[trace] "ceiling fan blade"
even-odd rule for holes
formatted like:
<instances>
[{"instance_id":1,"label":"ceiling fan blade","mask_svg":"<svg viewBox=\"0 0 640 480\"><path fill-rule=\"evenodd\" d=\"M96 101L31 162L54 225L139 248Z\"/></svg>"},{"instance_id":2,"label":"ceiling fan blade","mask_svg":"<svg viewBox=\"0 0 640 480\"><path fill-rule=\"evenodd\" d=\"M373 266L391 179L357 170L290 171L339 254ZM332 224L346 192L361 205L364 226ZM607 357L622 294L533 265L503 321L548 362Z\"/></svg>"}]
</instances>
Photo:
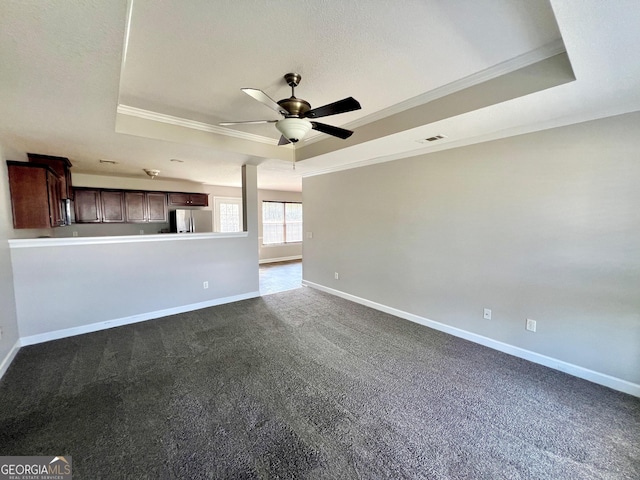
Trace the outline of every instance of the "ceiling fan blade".
<instances>
[{"instance_id":1,"label":"ceiling fan blade","mask_svg":"<svg viewBox=\"0 0 640 480\"><path fill-rule=\"evenodd\" d=\"M274 110L283 115L289 115L289 112L272 99L265 93L262 90L250 88L242 88L241 90L256 100L262 103L269 108Z\"/></svg>"},{"instance_id":2,"label":"ceiling fan blade","mask_svg":"<svg viewBox=\"0 0 640 480\"><path fill-rule=\"evenodd\" d=\"M302 116L305 118L315 118L344 113L356 110L361 109L360 103L352 97L349 97L342 100L309 110Z\"/></svg>"},{"instance_id":3,"label":"ceiling fan blade","mask_svg":"<svg viewBox=\"0 0 640 480\"><path fill-rule=\"evenodd\" d=\"M286 145L287 144L292 143L283 135L282 134L278 143L278 146Z\"/></svg>"},{"instance_id":4,"label":"ceiling fan blade","mask_svg":"<svg viewBox=\"0 0 640 480\"><path fill-rule=\"evenodd\" d=\"M312 129L343 139L347 139L354 133L353 131L334 126L312 121Z\"/></svg>"},{"instance_id":5,"label":"ceiling fan blade","mask_svg":"<svg viewBox=\"0 0 640 480\"><path fill-rule=\"evenodd\" d=\"M247 124L261 124L272 123L276 123L279 121L277 120L258 120L254 121L250 121L228 122L222 122L217 125L224 126L236 125Z\"/></svg>"}]
</instances>

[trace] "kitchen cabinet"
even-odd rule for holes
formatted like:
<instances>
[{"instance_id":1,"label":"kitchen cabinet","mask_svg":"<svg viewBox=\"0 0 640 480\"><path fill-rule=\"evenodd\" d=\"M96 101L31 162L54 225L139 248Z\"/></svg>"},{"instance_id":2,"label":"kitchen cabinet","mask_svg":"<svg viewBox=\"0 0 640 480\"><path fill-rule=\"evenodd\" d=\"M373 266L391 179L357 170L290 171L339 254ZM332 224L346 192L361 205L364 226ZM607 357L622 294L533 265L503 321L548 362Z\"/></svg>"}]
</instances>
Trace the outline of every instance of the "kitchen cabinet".
<instances>
[{"instance_id":1,"label":"kitchen cabinet","mask_svg":"<svg viewBox=\"0 0 640 480\"><path fill-rule=\"evenodd\" d=\"M61 197L62 179L55 174L48 174L47 183L49 201L50 219L50 224L52 227L56 227L65 225L65 219L63 201Z\"/></svg>"},{"instance_id":2,"label":"kitchen cabinet","mask_svg":"<svg viewBox=\"0 0 640 480\"><path fill-rule=\"evenodd\" d=\"M48 228L64 225L64 209L60 192L61 184L61 179L48 165L25 162L7 161L13 218L13 224L15 229L40 228Z\"/></svg>"},{"instance_id":3,"label":"kitchen cabinet","mask_svg":"<svg viewBox=\"0 0 640 480\"><path fill-rule=\"evenodd\" d=\"M94 189L75 189L74 194L75 223L99 223L102 221L101 206L101 201L100 190Z\"/></svg>"},{"instance_id":4,"label":"kitchen cabinet","mask_svg":"<svg viewBox=\"0 0 640 480\"><path fill-rule=\"evenodd\" d=\"M125 223L124 192L120 191L102 190L100 193L101 198L102 216L102 223Z\"/></svg>"},{"instance_id":5,"label":"kitchen cabinet","mask_svg":"<svg viewBox=\"0 0 640 480\"><path fill-rule=\"evenodd\" d=\"M163 192L146 192L148 211L148 219L150 223L168 223L168 216L167 195Z\"/></svg>"},{"instance_id":6,"label":"kitchen cabinet","mask_svg":"<svg viewBox=\"0 0 640 480\"><path fill-rule=\"evenodd\" d=\"M50 167L59 178L60 195L61 199L73 199L73 190L72 186L71 173L70 169L72 165L68 158L64 157L59 157L47 155L28 153L29 162L41 164Z\"/></svg>"},{"instance_id":7,"label":"kitchen cabinet","mask_svg":"<svg viewBox=\"0 0 640 480\"><path fill-rule=\"evenodd\" d=\"M176 206L189 206L193 207L208 206L208 194L198 193L186 193L107 189L83 187L75 187L74 192L75 198L74 202L75 218L75 223L169 223L169 205Z\"/></svg>"},{"instance_id":8,"label":"kitchen cabinet","mask_svg":"<svg viewBox=\"0 0 640 480\"><path fill-rule=\"evenodd\" d=\"M95 189L75 188L75 195L74 205L75 215L75 223L125 223L124 192L119 190L107 190Z\"/></svg>"},{"instance_id":9,"label":"kitchen cabinet","mask_svg":"<svg viewBox=\"0 0 640 480\"><path fill-rule=\"evenodd\" d=\"M131 223L168 223L168 217L167 198L165 192L124 191L125 205L125 214L126 222Z\"/></svg>"},{"instance_id":10,"label":"kitchen cabinet","mask_svg":"<svg viewBox=\"0 0 640 480\"><path fill-rule=\"evenodd\" d=\"M183 193L169 192L168 195L168 201L170 206L208 206L208 194L200 193Z\"/></svg>"}]
</instances>

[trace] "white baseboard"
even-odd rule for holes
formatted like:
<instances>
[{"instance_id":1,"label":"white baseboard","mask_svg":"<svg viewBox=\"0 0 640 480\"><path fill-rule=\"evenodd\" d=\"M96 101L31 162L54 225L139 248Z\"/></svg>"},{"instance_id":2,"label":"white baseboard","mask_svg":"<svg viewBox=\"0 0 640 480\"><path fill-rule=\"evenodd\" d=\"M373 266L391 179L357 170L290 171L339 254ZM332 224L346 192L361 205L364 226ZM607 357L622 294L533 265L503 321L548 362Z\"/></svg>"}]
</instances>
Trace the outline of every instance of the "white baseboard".
<instances>
[{"instance_id":1,"label":"white baseboard","mask_svg":"<svg viewBox=\"0 0 640 480\"><path fill-rule=\"evenodd\" d=\"M8 369L11 363L15 357L21 346L21 340L17 339L11 349L5 357L0 363L0 380Z\"/></svg>"},{"instance_id":2,"label":"white baseboard","mask_svg":"<svg viewBox=\"0 0 640 480\"><path fill-rule=\"evenodd\" d=\"M602 373L598 372L518 347L438 322L413 314L318 284L304 280L302 284L395 316L432 328L511 355L593 382L640 398L640 385Z\"/></svg>"},{"instance_id":3,"label":"white baseboard","mask_svg":"<svg viewBox=\"0 0 640 480\"><path fill-rule=\"evenodd\" d=\"M294 255L296 256L281 257L277 258L273 258L263 259L259 260L259 264L272 263L290 261L296 260L300 260L302 259L302 255Z\"/></svg>"},{"instance_id":4,"label":"white baseboard","mask_svg":"<svg viewBox=\"0 0 640 480\"><path fill-rule=\"evenodd\" d=\"M160 310L101 322L64 329L52 331L21 338L19 343L23 346L31 345L73 336L84 334L145 321L167 316L191 311L247 299L260 297L260 292L258 291L227 297L220 298L208 301Z\"/></svg>"}]
</instances>

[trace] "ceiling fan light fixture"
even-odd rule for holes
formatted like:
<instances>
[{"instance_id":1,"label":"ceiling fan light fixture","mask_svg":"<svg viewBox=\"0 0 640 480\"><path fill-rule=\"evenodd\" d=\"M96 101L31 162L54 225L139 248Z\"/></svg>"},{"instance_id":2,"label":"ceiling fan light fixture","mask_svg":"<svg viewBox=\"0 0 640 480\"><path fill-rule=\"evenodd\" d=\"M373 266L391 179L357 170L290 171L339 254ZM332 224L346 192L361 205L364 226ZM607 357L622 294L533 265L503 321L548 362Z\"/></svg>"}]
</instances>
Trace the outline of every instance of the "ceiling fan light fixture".
<instances>
[{"instance_id":1,"label":"ceiling fan light fixture","mask_svg":"<svg viewBox=\"0 0 640 480\"><path fill-rule=\"evenodd\" d=\"M293 143L295 143L304 138L305 136L312 128L311 122L305 119L295 118L286 118L276 122L276 127L286 139Z\"/></svg>"}]
</instances>

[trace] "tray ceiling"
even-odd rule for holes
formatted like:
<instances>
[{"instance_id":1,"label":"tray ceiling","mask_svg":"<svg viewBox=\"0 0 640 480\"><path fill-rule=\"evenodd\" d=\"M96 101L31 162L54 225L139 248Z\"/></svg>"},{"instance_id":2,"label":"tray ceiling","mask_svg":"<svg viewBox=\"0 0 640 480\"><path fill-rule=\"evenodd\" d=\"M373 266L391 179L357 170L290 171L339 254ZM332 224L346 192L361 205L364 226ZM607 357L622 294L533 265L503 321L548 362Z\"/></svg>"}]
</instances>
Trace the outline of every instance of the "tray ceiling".
<instances>
[{"instance_id":1,"label":"tray ceiling","mask_svg":"<svg viewBox=\"0 0 640 480\"><path fill-rule=\"evenodd\" d=\"M629 61L640 38L635 26L640 16L632 1L605 5L595 0L576 3L564 0L404 1L393 5L380 1L227 1L191 0L184 2L139 0L108 2L92 0L78 4L43 1L6 3L0 21L0 59L4 65L0 99L7 110L0 122L0 139L7 155L19 156L28 151L70 156L77 172L144 176L143 168L159 168L162 176L220 185L239 185L239 167L246 162L259 165L259 186L298 191L301 175L397 158L640 109L638 63ZM295 94L316 107L352 95L362 103L362 110L325 118L325 123L356 130L347 142L315 133L295 148L274 146L279 136L273 124L222 128L217 122L279 118L276 114L240 91L242 87L260 88L277 101L291 94L281 76L293 70L304 77ZM418 140L442 133L446 138L431 145ZM105 168L99 158L119 162ZM295 171L290 167L294 156L298 161ZM502 79L500 96L494 91Z\"/></svg>"}]
</instances>

